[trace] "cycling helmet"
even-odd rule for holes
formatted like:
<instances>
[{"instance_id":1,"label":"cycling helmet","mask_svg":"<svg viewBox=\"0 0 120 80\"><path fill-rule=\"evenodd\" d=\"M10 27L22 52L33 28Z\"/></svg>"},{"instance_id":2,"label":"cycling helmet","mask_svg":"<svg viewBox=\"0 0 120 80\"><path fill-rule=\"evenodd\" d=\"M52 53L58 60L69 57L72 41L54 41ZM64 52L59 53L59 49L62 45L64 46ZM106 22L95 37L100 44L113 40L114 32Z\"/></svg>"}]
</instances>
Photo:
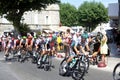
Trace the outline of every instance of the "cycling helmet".
<instances>
[{"instance_id":1,"label":"cycling helmet","mask_svg":"<svg viewBox=\"0 0 120 80\"><path fill-rule=\"evenodd\" d=\"M81 38L86 39L88 38L88 34L83 34L82 33Z\"/></svg>"},{"instance_id":2,"label":"cycling helmet","mask_svg":"<svg viewBox=\"0 0 120 80\"><path fill-rule=\"evenodd\" d=\"M25 39L28 37L24 36L21 38Z\"/></svg>"},{"instance_id":3,"label":"cycling helmet","mask_svg":"<svg viewBox=\"0 0 120 80\"><path fill-rule=\"evenodd\" d=\"M35 35L34 38L37 38Z\"/></svg>"}]
</instances>

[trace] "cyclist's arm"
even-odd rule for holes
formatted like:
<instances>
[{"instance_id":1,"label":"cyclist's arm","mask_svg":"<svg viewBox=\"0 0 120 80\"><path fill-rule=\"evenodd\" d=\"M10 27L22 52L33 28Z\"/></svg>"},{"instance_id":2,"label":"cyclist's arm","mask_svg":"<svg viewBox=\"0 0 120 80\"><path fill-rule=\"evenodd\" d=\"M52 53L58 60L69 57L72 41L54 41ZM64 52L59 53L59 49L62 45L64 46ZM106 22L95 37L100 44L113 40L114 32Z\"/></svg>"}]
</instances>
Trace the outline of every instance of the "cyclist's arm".
<instances>
[{"instance_id":1,"label":"cyclist's arm","mask_svg":"<svg viewBox=\"0 0 120 80\"><path fill-rule=\"evenodd\" d=\"M74 49L77 55L80 54L79 51L75 45L74 48Z\"/></svg>"},{"instance_id":2,"label":"cyclist's arm","mask_svg":"<svg viewBox=\"0 0 120 80\"><path fill-rule=\"evenodd\" d=\"M25 45L28 49L28 39L26 39L26 41Z\"/></svg>"},{"instance_id":3,"label":"cyclist's arm","mask_svg":"<svg viewBox=\"0 0 120 80\"><path fill-rule=\"evenodd\" d=\"M21 39L20 42L19 46L21 47L23 39Z\"/></svg>"},{"instance_id":4,"label":"cyclist's arm","mask_svg":"<svg viewBox=\"0 0 120 80\"><path fill-rule=\"evenodd\" d=\"M16 40L14 40L14 48L13 46L14 50L16 46Z\"/></svg>"},{"instance_id":5,"label":"cyclist's arm","mask_svg":"<svg viewBox=\"0 0 120 80\"><path fill-rule=\"evenodd\" d=\"M34 39L32 39L31 42L31 48L33 45Z\"/></svg>"},{"instance_id":6,"label":"cyclist's arm","mask_svg":"<svg viewBox=\"0 0 120 80\"><path fill-rule=\"evenodd\" d=\"M85 41L85 46L87 50L87 51L91 51L90 50L88 43L89 44L88 38L86 42Z\"/></svg>"},{"instance_id":7,"label":"cyclist's arm","mask_svg":"<svg viewBox=\"0 0 120 80\"><path fill-rule=\"evenodd\" d=\"M80 48L83 54L84 53L85 55L86 52L82 46L80 44Z\"/></svg>"}]
</instances>

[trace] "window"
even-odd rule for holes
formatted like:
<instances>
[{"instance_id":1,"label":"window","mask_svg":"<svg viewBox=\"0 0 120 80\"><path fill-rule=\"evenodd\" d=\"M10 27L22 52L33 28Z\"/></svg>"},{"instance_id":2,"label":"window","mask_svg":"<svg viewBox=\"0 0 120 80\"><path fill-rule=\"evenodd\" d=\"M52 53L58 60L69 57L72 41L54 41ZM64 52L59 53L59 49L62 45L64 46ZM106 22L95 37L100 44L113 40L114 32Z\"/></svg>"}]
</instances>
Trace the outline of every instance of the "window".
<instances>
[{"instance_id":1,"label":"window","mask_svg":"<svg viewBox=\"0 0 120 80\"><path fill-rule=\"evenodd\" d=\"M48 24L48 16L46 16L45 21L46 24Z\"/></svg>"}]
</instances>

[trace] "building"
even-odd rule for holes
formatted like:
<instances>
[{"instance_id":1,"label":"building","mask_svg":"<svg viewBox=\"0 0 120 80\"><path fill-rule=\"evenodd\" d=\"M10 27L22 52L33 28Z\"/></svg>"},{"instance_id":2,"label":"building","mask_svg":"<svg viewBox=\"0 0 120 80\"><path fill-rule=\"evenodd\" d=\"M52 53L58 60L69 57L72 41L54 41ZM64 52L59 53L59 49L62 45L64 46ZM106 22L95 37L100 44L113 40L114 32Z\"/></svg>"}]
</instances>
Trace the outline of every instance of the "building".
<instances>
[{"instance_id":1,"label":"building","mask_svg":"<svg viewBox=\"0 0 120 80\"><path fill-rule=\"evenodd\" d=\"M33 11L25 12L23 16L23 19L20 21L29 25L29 26L32 30L36 30L45 29L46 28L47 30L50 26L54 27L58 27L60 22L59 11L60 9L58 4L51 4L53 5L49 5L45 10L39 11ZM13 28L12 24L4 18L0 18L0 32L3 32L5 30L12 30Z\"/></svg>"},{"instance_id":2,"label":"building","mask_svg":"<svg viewBox=\"0 0 120 80\"><path fill-rule=\"evenodd\" d=\"M118 15L119 11L119 4L117 3L110 3L108 7L108 15L110 19L110 26L113 27L118 27L119 13Z\"/></svg>"}]
</instances>

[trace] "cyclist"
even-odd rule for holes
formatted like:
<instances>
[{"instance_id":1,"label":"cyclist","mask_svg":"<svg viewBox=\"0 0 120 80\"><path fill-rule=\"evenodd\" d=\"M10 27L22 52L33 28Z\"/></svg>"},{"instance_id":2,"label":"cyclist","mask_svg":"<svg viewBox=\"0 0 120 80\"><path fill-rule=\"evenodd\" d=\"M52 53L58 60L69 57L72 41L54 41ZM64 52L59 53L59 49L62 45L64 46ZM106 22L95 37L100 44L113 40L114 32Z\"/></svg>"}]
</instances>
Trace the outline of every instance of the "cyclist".
<instances>
[{"instance_id":1,"label":"cyclist","mask_svg":"<svg viewBox=\"0 0 120 80\"><path fill-rule=\"evenodd\" d=\"M66 64L65 65L63 70L66 71L66 69L65 68L69 66L69 64L72 60L75 55L79 55L80 53L78 48L79 44L79 42L81 38L79 33L75 33L73 36L71 44L69 47L70 53L68 58L66 62L68 63Z\"/></svg>"},{"instance_id":2,"label":"cyclist","mask_svg":"<svg viewBox=\"0 0 120 80\"><path fill-rule=\"evenodd\" d=\"M70 46L72 47L70 48L70 57L67 59L67 63L71 62L73 58L76 55L82 54L82 53L86 55L89 55L86 52L85 47L88 46L88 40L87 39L88 39L88 36L83 35L83 34L81 35L79 32L75 33L73 37L72 42ZM67 65L69 65L67 64Z\"/></svg>"},{"instance_id":3,"label":"cyclist","mask_svg":"<svg viewBox=\"0 0 120 80\"><path fill-rule=\"evenodd\" d=\"M53 31L52 38L50 38L50 42L49 42L52 55L55 56L57 53L57 48L56 50L57 46L57 37L55 33Z\"/></svg>"},{"instance_id":4,"label":"cyclist","mask_svg":"<svg viewBox=\"0 0 120 80\"><path fill-rule=\"evenodd\" d=\"M88 40L89 36L87 35L82 34L81 37L81 41L79 42L80 48L81 53L84 53L86 55L89 55L85 53L91 50L90 49L88 45L89 43L89 38Z\"/></svg>"},{"instance_id":5,"label":"cyclist","mask_svg":"<svg viewBox=\"0 0 120 80\"><path fill-rule=\"evenodd\" d=\"M33 48L36 52L37 50L37 46L36 42L39 40L36 39L38 39L35 35L33 38Z\"/></svg>"},{"instance_id":6,"label":"cyclist","mask_svg":"<svg viewBox=\"0 0 120 80\"><path fill-rule=\"evenodd\" d=\"M9 55L8 50L9 50L11 46L10 42L11 44L11 37L9 36L7 36L5 40L5 44L4 42L5 48L5 57L6 59Z\"/></svg>"},{"instance_id":7,"label":"cyclist","mask_svg":"<svg viewBox=\"0 0 120 80\"><path fill-rule=\"evenodd\" d=\"M20 41L20 47L22 48L26 48L27 45L26 40L27 37L25 36L24 35Z\"/></svg>"},{"instance_id":8,"label":"cyclist","mask_svg":"<svg viewBox=\"0 0 120 80\"><path fill-rule=\"evenodd\" d=\"M34 38L33 37L29 32L27 35L26 44L26 46L28 50L28 51L32 51L33 43Z\"/></svg>"},{"instance_id":9,"label":"cyclist","mask_svg":"<svg viewBox=\"0 0 120 80\"><path fill-rule=\"evenodd\" d=\"M21 38L19 37L15 39L15 45L16 43L15 48L15 49L19 49L20 42Z\"/></svg>"},{"instance_id":10,"label":"cyclist","mask_svg":"<svg viewBox=\"0 0 120 80\"><path fill-rule=\"evenodd\" d=\"M36 63L39 65L43 57L46 53L48 40L49 40L47 36L44 36L40 37L40 39L41 40L39 44L38 45L40 49L41 47L41 55L40 53L41 57L40 55L38 62Z\"/></svg>"},{"instance_id":11,"label":"cyclist","mask_svg":"<svg viewBox=\"0 0 120 80\"><path fill-rule=\"evenodd\" d=\"M90 51L89 44L90 40L90 36L89 36L87 31L83 31L85 32L81 35L81 43L85 49L86 51ZM82 44L83 43L85 44Z\"/></svg>"}]
</instances>

